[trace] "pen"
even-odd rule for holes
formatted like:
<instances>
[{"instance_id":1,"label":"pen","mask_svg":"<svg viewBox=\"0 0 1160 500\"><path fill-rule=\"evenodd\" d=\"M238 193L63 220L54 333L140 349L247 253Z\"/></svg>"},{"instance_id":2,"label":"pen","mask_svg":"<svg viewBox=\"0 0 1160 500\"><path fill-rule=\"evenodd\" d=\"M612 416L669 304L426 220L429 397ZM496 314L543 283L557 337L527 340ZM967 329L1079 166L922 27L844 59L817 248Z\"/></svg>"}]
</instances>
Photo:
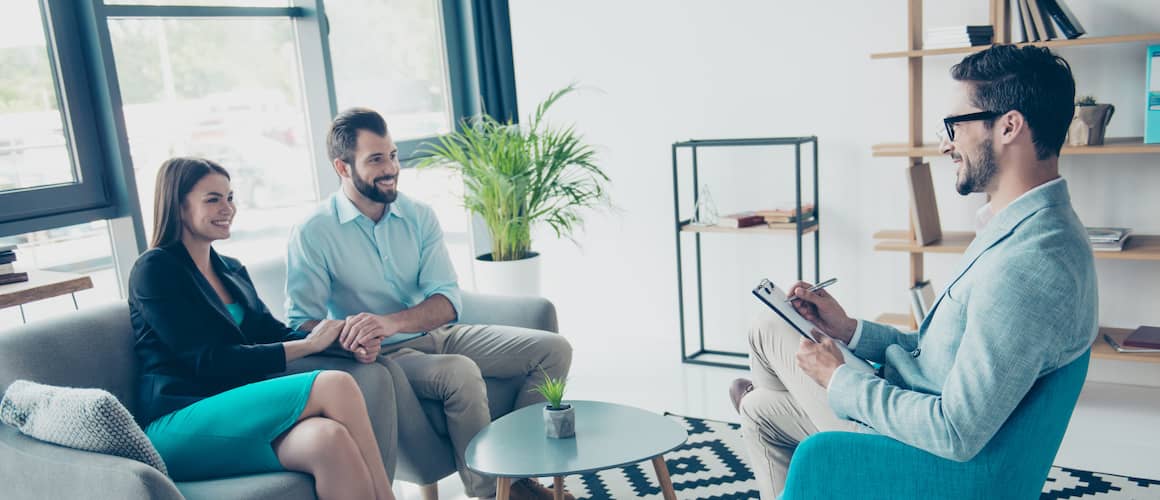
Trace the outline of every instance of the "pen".
<instances>
[{"instance_id":1,"label":"pen","mask_svg":"<svg viewBox=\"0 0 1160 500\"><path fill-rule=\"evenodd\" d=\"M837 282L837 278L831 278L808 289L809 292L814 292L829 286ZM784 302L791 302L800 298L795 295Z\"/></svg>"}]
</instances>

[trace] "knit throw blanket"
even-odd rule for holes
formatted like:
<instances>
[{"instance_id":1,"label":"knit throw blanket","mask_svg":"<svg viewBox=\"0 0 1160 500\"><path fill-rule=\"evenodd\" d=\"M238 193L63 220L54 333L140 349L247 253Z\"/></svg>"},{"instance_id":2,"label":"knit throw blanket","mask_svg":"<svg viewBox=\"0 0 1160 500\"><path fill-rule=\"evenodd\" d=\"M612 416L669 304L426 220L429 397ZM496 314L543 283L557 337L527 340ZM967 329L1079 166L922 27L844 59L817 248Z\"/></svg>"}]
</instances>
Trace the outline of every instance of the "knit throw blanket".
<instances>
[{"instance_id":1,"label":"knit throw blanket","mask_svg":"<svg viewBox=\"0 0 1160 500\"><path fill-rule=\"evenodd\" d=\"M13 426L26 435L44 441L80 450L113 455L139 461L151 466L168 475L166 467L157 451L126 408L110 393L101 389L60 387L45 385L18 379L10 385L0 401L0 422Z\"/></svg>"}]
</instances>

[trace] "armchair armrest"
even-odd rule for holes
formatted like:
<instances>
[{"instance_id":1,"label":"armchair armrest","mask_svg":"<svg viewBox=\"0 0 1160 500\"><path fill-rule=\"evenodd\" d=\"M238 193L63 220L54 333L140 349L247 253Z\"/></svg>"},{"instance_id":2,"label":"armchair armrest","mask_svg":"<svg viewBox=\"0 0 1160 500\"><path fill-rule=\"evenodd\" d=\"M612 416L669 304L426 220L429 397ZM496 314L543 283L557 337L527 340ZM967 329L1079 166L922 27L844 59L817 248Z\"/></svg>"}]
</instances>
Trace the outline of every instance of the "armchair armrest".
<instances>
[{"instance_id":1,"label":"armchair armrest","mask_svg":"<svg viewBox=\"0 0 1160 500\"><path fill-rule=\"evenodd\" d=\"M881 435L844 432L822 432L809 437L798 446L792 458L781 500L832 498L888 499L907 498L991 498L986 489L988 472L973 462L954 462Z\"/></svg>"},{"instance_id":2,"label":"armchair armrest","mask_svg":"<svg viewBox=\"0 0 1160 500\"><path fill-rule=\"evenodd\" d=\"M4 497L10 499L72 498L113 499L138 498L175 500L183 498L174 484L159 471L141 462L114 456L72 449L40 441L26 436L13 427L0 424L0 460L4 465L0 470L0 484L4 485Z\"/></svg>"},{"instance_id":3,"label":"armchair armrest","mask_svg":"<svg viewBox=\"0 0 1160 500\"><path fill-rule=\"evenodd\" d=\"M489 324L529 328L558 333L556 309L550 301L541 297L512 297L481 294L463 291L462 296L463 309L458 322L468 324Z\"/></svg>"}]
</instances>

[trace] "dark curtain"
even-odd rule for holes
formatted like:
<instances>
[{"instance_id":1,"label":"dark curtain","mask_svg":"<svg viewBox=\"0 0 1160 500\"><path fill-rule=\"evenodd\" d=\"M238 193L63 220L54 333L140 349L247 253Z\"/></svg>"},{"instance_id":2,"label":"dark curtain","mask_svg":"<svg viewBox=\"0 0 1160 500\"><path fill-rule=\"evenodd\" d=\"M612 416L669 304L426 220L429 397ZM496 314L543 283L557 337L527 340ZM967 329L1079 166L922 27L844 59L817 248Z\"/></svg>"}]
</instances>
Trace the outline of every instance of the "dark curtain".
<instances>
[{"instance_id":1,"label":"dark curtain","mask_svg":"<svg viewBox=\"0 0 1160 500\"><path fill-rule=\"evenodd\" d=\"M510 121L514 123L518 122L518 116L508 0L472 0L473 22L476 49L477 53L481 104L483 111L502 122Z\"/></svg>"}]
</instances>

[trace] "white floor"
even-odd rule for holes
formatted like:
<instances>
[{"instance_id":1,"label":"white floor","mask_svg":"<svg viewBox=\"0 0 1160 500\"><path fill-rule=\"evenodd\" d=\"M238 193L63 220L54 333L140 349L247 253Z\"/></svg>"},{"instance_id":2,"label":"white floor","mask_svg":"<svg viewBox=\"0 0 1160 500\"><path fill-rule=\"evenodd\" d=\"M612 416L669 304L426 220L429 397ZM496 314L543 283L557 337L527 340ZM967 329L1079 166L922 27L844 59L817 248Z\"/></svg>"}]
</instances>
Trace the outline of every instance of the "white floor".
<instances>
[{"instance_id":1,"label":"white floor","mask_svg":"<svg viewBox=\"0 0 1160 500\"><path fill-rule=\"evenodd\" d=\"M586 331L583 335L564 329L574 348L574 362L570 379L569 398L599 400L628 404L660 413L667 411L684 415L738 422L726 393L730 380L746 373L740 370L683 364L679 360L675 333L668 338L631 334L610 329ZM1055 464L1093 471L1160 479L1160 388L1096 382L1089 382L1083 392ZM440 499L465 499L461 484L455 476L440 481ZM420 499L416 485L399 484L401 500ZM1094 360L1091 372L1099 376L1106 367L1100 360Z\"/></svg>"}]
</instances>

